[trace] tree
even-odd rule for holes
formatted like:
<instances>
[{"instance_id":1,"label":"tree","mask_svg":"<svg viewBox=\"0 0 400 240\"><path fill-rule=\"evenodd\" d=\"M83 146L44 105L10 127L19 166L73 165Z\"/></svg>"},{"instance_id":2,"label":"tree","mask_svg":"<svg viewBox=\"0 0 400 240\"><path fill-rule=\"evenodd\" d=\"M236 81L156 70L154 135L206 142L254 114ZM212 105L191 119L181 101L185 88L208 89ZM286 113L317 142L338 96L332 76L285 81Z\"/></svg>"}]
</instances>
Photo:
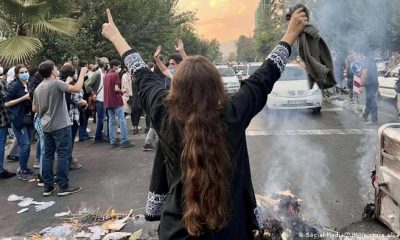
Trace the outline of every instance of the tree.
<instances>
[{"instance_id":1,"label":"tree","mask_svg":"<svg viewBox=\"0 0 400 240\"><path fill-rule=\"evenodd\" d=\"M255 60L254 45L254 39L251 37L247 37L243 35L241 35L235 44L236 46L236 50L237 60L241 62L251 62Z\"/></svg>"},{"instance_id":2,"label":"tree","mask_svg":"<svg viewBox=\"0 0 400 240\"><path fill-rule=\"evenodd\" d=\"M235 52L230 52L230 53L227 60L229 61L227 62L232 62L237 60L237 56Z\"/></svg>"},{"instance_id":3,"label":"tree","mask_svg":"<svg viewBox=\"0 0 400 240\"><path fill-rule=\"evenodd\" d=\"M0 41L0 59L6 63L13 64L23 62L31 59L42 47L42 43L37 36L41 33L49 32L70 35L76 34L79 30L79 21L66 17L69 1L55 0L50 1L36 0L0 0L0 24L5 40Z\"/></svg>"}]
</instances>

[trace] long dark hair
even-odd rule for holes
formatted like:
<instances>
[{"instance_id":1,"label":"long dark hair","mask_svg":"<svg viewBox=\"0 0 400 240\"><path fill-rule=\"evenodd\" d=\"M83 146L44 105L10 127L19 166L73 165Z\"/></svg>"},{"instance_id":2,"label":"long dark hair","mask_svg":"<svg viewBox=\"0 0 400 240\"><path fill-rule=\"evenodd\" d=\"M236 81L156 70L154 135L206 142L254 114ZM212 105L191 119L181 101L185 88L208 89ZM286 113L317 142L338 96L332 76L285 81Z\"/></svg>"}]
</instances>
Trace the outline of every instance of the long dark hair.
<instances>
[{"instance_id":1,"label":"long dark hair","mask_svg":"<svg viewBox=\"0 0 400 240\"><path fill-rule=\"evenodd\" d=\"M189 234L193 236L199 236L207 230L217 230L227 224L229 216L230 204L230 188L232 167L225 143L225 129L221 119L221 115L226 101L226 96L220 74L210 61L201 56L188 57L179 65L172 81L172 86L167 97L168 115L168 122L180 122L183 126L183 148L181 158L181 162L183 189L183 203L184 207L183 222Z\"/></svg>"}]
</instances>

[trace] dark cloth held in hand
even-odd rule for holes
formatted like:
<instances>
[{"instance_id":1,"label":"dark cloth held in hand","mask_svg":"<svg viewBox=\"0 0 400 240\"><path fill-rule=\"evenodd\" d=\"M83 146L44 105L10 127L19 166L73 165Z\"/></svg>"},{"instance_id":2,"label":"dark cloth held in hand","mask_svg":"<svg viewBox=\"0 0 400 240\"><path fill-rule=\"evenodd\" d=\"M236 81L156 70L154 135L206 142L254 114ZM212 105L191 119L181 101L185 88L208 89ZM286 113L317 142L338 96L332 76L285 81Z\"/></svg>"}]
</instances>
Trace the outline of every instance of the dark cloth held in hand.
<instances>
[{"instance_id":1,"label":"dark cloth held in hand","mask_svg":"<svg viewBox=\"0 0 400 240\"><path fill-rule=\"evenodd\" d=\"M321 89L325 89L333 87L336 85L334 74L334 70L333 63L330 51L325 41L319 36L319 32L317 28L310 24L304 28L303 32L299 38L299 53L300 57L304 60L310 83L311 88L315 82ZM286 20L289 21L294 11L300 8L303 8L309 20L309 11L305 5L301 4L297 4L297 5L291 8L290 9L288 14L286 14Z\"/></svg>"}]
</instances>

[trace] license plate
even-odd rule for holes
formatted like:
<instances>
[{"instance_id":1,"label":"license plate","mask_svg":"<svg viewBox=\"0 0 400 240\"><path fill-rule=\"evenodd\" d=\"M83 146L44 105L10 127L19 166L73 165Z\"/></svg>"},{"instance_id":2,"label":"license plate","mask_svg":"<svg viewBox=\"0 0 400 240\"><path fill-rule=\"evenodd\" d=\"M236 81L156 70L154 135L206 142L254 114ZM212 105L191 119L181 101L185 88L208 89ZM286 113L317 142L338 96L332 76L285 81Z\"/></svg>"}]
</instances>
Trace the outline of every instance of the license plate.
<instances>
[{"instance_id":1,"label":"license plate","mask_svg":"<svg viewBox=\"0 0 400 240\"><path fill-rule=\"evenodd\" d=\"M307 102L307 100L305 99L297 99L295 100L288 100L288 104L291 105L297 105L306 104Z\"/></svg>"}]
</instances>

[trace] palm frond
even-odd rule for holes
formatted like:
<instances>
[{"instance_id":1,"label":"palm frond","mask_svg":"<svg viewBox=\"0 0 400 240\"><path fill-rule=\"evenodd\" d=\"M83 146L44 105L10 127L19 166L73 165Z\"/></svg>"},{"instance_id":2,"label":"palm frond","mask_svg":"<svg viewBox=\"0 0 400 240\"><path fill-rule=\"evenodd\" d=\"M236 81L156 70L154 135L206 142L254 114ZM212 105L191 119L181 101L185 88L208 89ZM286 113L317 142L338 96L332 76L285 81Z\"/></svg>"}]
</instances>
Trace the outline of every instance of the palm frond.
<instances>
[{"instance_id":1,"label":"palm frond","mask_svg":"<svg viewBox=\"0 0 400 240\"><path fill-rule=\"evenodd\" d=\"M73 35L79 32L80 25L78 20L75 20L71 18L56 18L54 19L47 20L43 19L35 23L31 26L31 31L35 33L46 32L53 32L62 33L68 35Z\"/></svg>"},{"instance_id":2,"label":"palm frond","mask_svg":"<svg viewBox=\"0 0 400 240\"><path fill-rule=\"evenodd\" d=\"M12 32L12 27L7 20L2 17L0 17L0 25L1 33L4 35L6 35Z\"/></svg>"},{"instance_id":3,"label":"palm frond","mask_svg":"<svg viewBox=\"0 0 400 240\"><path fill-rule=\"evenodd\" d=\"M36 19L40 17L45 14L49 13L50 9L51 11L50 4L46 2L39 2L41 3L36 3L27 5L23 7L23 11L24 15L25 16L29 19L36 18Z\"/></svg>"},{"instance_id":4,"label":"palm frond","mask_svg":"<svg viewBox=\"0 0 400 240\"><path fill-rule=\"evenodd\" d=\"M14 13L16 13L21 12L21 11L23 8L23 2L16 0L1 0L0 3L0 8L1 12L3 12L9 14L14 15Z\"/></svg>"},{"instance_id":5,"label":"palm frond","mask_svg":"<svg viewBox=\"0 0 400 240\"><path fill-rule=\"evenodd\" d=\"M40 40L34 37L20 36L16 35L0 42L0 60L10 64L14 64L23 62L32 58L38 51L42 46Z\"/></svg>"}]
</instances>

